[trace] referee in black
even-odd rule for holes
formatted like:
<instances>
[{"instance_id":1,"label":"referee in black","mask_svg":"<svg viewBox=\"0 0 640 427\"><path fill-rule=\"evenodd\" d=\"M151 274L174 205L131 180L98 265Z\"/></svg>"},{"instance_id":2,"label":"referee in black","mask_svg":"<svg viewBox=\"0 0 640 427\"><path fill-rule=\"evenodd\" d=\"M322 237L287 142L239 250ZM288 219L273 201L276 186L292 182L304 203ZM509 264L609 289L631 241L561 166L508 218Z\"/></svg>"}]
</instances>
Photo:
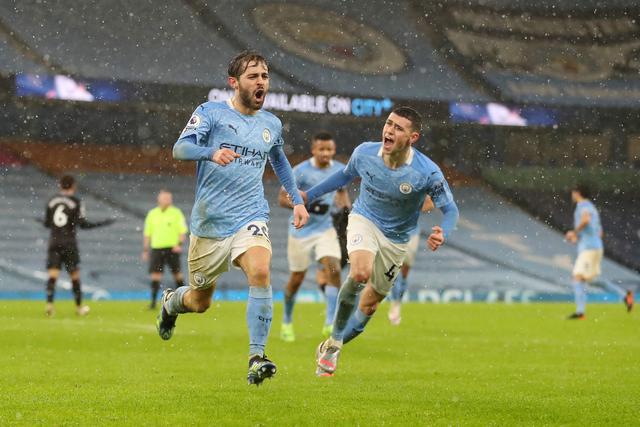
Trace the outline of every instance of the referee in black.
<instances>
[{"instance_id":1,"label":"referee in black","mask_svg":"<svg viewBox=\"0 0 640 427\"><path fill-rule=\"evenodd\" d=\"M70 276L77 314L83 316L89 312L89 307L82 304L82 297L79 266L80 260L76 236L76 228L87 229L108 225L114 222L113 218L93 223L86 220L84 206L81 200L75 196L76 184L74 177L69 175L63 175L59 182L60 192L49 200L46 206L46 211L44 225L51 230L48 248L48 253L46 266L48 271L48 280L46 286L46 314L51 317L54 313L54 305L55 285L63 263Z\"/></svg>"}]
</instances>

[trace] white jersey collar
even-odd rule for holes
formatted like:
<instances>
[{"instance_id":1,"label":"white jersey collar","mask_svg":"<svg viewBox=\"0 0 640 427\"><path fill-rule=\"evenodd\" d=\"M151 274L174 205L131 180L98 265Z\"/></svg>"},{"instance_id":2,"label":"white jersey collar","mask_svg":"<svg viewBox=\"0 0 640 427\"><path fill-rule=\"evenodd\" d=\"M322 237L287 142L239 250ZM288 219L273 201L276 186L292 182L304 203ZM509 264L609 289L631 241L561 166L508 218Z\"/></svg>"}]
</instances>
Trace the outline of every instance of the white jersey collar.
<instances>
[{"instance_id":1,"label":"white jersey collar","mask_svg":"<svg viewBox=\"0 0 640 427\"><path fill-rule=\"evenodd\" d=\"M312 157L309 159L310 165L316 168L320 168L319 167L316 162L314 157ZM329 164L329 168L333 166L334 162L333 160L330 160Z\"/></svg>"},{"instance_id":2,"label":"white jersey collar","mask_svg":"<svg viewBox=\"0 0 640 427\"><path fill-rule=\"evenodd\" d=\"M414 151L413 147L410 147L409 155L407 157L404 164L406 165L410 165L412 163L414 156ZM378 152L378 156L381 157L382 157L383 149L383 147L382 144Z\"/></svg>"}]
</instances>

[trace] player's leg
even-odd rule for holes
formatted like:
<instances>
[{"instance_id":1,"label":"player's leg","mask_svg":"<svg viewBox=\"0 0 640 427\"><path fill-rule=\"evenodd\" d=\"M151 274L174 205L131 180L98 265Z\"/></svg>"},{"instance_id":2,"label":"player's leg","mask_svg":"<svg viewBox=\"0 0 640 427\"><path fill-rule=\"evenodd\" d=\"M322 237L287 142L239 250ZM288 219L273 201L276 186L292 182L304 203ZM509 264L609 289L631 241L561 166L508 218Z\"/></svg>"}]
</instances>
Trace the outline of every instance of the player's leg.
<instances>
[{"instance_id":1,"label":"player's leg","mask_svg":"<svg viewBox=\"0 0 640 427\"><path fill-rule=\"evenodd\" d=\"M151 286L150 304L150 308L153 309L156 307L157 296L159 292L160 288L160 284L162 273L160 272L154 272L150 274L151 279L150 288Z\"/></svg>"},{"instance_id":2,"label":"player's leg","mask_svg":"<svg viewBox=\"0 0 640 427\"><path fill-rule=\"evenodd\" d=\"M390 308L388 314L388 319L392 325L399 325L401 322L401 310L402 300L408 286L408 275L411 267L405 263L401 269L401 274L399 274L391 290L390 297Z\"/></svg>"},{"instance_id":3,"label":"player's leg","mask_svg":"<svg viewBox=\"0 0 640 427\"><path fill-rule=\"evenodd\" d=\"M570 319L584 319L585 317L587 297L587 288L586 290L587 283L584 279L584 277L578 274L573 276L572 286L574 294L574 300L576 308L575 312L568 317Z\"/></svg>"},{"instance_id":4,"label":"player's leg","mask_svg":"<svg viewBox=\"0 0 640 427\"><path fill-rule=\"evenodd\" d=\"M390 292L402 265L402 260L405 259L407 245L400 243L393 243L380 233L377 237L380 247L373 263L373 268L368 285L361 293L360 297L360 301L357 308L349 319L343 334L343 343L346 344L362 333L370 319L378 308L379 304Z\"/></svg>"},{"instance_id":5,"label":"player's leg","mask_svg":"<svg viewBox=\"0 0 640 427\"><path fill-rule=\"evenodd\" d=\"M210 306L212 296L215 290L216 281L220 274L228 270L228 260L230 252L232 237L225 239L213 239L203 238L191 235L190 240L188 260L189 270L189 286L182 286L175 290L168 288L163 291L161 301L161 309L156 320L156 327L161 338L165 340L171 339L176 321L179 314L195 312L200 313L205 312Z\"/></svg>"},{"instance_id":6,"label":"player's leg","mask_svg":"<svg viewBox=\"0 0 640 427\"><path fill-rule=\"evenodd\" d=\"M364 288L371 275L375 253L368 250L356 250L348 253L351 265L349 275L342 285L338 293L337 306L333 326L333 330L330 337L320 343L316 350L316 356L317 366L316 375L321 376L332 375L337 368L337 364L343 342L344 333L350 318L354 312L360 291Z\"/></svg>"},{"instance_id":7,"label":"player's leg","mask_svg":"<svg viewBox=\"0 0 640 427\"><path fill-rule=\"evenodd\" d=\"M46 285L46 307L45 311L48 316L53 316L55 313L54 305L55 287L56 282L60 272L59 268L48 268L48 279Z\"/></svg>"},{"instance_id":8,"label":"player's leg","mask_svg":"<svg viewBox=\"0 0 640 427\"><path fill-rule=\"evenodd\" d=\"M54 247L49 247L48 250L46 266L48 273L48 278L45 289L46 293L46 306L45 313L49 316L55 315L54 305L55 289L55 285L59 275L61 264L61 256L59 251Z\"/></svg>"},{"instance_id":9,"label":"player's leg","mask_svg":"<svg viewBox=\"0 0 640 427\"><path fill-rule=\"evenodd\" d=\"M149 272L151 281L150 286L151 290L150 299L150 307L151 309L155 308L158 292L159 294L161 280L164 269L164 263L162 249L153 249L152 247L149 262Z\"/></svg>"},{"instance_id":10,"label":"player's leg","mask_svg":"<svg viewBox=\"0 0 640 427\"><path fill-rule=\"evenodd\" d=\"M295 336L293 328L293 311L295 304L296 295L305 278L306 272L310 263L310 256L313 245L314 237L298 238L289 235L287 246L287 257L289 269L291 273L284 293L284 314L280 332L280 336L284 341L291 342L295 340Z\"/></svg>"},{"instance_id":11,"label":"player's leg","mask_svg":"<svg viewBox=\"0 0 640 427\"><path fill-rule=\"evenodd\" d=\"M184 279L181 269L182 271L180 260L180 254L169 250L166 261L173 275L176 289L180 287L184 286Z\"/></svg>"},{"instance_id":12,"label":"player's leg","mask_svg":"<svg viewBox=\"0 0 640 427\"><path fill-rule=\"evenodd\" d=\"M243 227L234 237L231 252L231 260L245 273L249 286L249 293L247 305L246 318L250 341L249 346L249 367L247 379L249 384L260 385L264 379L272 377L276 372L276 365L266 357L265 350L273 315L273 308L272 291L270 279L271 245L268 235L268 231L265 221L254 221Z\"/></svg>"},{"instance_id":13,"label":"player's leg","mask_svg":"<svg viewBox=\"0 0 640 427\"><path fill-rule=\"evenodd\" d=\"M343 338L343 343L346 344L355 338L363 332L367 324L377 309L380 302L385 299L385 295L378 293L371 284L368 284L360 294L358 307L348 321Z\"/></svg>"},{"instance_id":14,"label":"player's leg","mask_svg":"<svg viewBox=\"0 0 640 427\"><path fill-rule=\"evenodd\" d=\"M341 283L341 267L340 263L341 255L341 250L339 240L335 229L332 227L321 234L315 246L316 259L323 267L324 276L328 279L324 291L326 302L325 323L322 330L322 336L329 337L333 329L333 321L335 317L337 302L337 298Z\"/></svg>"},{"instance_id":15,"label":"player's leg","mask_svg":"<svg viewBox=\"0 0 640 427\"><path fill-rule=\"evenodd\" d=\"M328 279L326 274L324 270L324 266L323 265L318 263L316 266L316 281L318 288L323 295L324 295L326 286L328 282Z\"/></svg>"},{"instance_id":16,"label":"player's leg","mask_svg":"<svg viewBox=\"0 0 640 427\"><path fill-rule=\"evenodd\" d=\"M341 283L340 276L340 258L329 256L325 256L319 260L328 279L324 292L326 301L325 320L322 332L324 336L330 336L333 329L333 323L336 311L338 295Z\"/></svg>"},{"instance_id":17,"label":"player's leg","mask_svg":"<svg viewBox=\"0 0 640 427\"><path fill-rule=\"evenodd\" d=\"M63 260L72 282L72 290L76 307L76 313L81 316L87 315L90 310L89 306L82 304L83 295L82 294L79 265L80 261L78 247L74 245L67 248L63 251Z\"/></svg>"},{"instance_id":18,"label":"player's leg","mask_svg":"<svg viewBox=\"0 0 640 427\"><path fill-rule=\"evenodd\" d=\"M306 271L299 271L301 272L292 271L285 289L284 296L284 311L280 334L281 339L287 342L293 342L295 339L295 335L293 327L293 310L294 308L296 295L305 278Z\"/></svg>"}]
</instances>

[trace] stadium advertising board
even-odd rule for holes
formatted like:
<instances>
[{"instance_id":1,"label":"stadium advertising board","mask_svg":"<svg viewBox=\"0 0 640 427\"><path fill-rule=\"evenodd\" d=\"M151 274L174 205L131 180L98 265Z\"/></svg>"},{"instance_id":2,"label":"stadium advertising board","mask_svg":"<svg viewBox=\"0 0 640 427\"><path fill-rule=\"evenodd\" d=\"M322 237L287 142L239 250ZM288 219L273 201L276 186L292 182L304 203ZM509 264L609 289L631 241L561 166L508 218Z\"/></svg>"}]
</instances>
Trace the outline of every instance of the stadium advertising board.
<instances>
[{"instance_id":1,"label":"stadium advertising board","mask_svg":"<svg viewBox=\"0 0 640 427\"><path fill-rule=\"evenodd\" d=\"M497 10L481 7L474 8L451 6L440 14L439 25L447 41L462 58L472 64L474 72L497 88L506 96L519 102L541 102L565 105L603 106L640 106L640 21L637 12L611 10L598 14L539 15L517 10Z\"/></svg>"},{"instance_id":2,"label":"stadium advertising board","mask_svg":"<svg viewBox=\"0 0 640 427\"><path fill-rule=\"evenodd\" d=\"M554 126L558 125L558 111L548 108L532 106L522 106L510 104L494 103L449 103L450 118L453 123L474 123L486 125L515 126L523 127L526 126Z\"/></svg>"},{"instance_id":3,"label":"stadium advertising board","mask_svg":"<svg viewBox=\"0 0 640 427\"><path fill-rule=\"evenodd\" d=\"M353 116L356 117L380 117L391 111L394 104L393 101L387 98L382 99L374 98L354 98L343 96L338 96L303 94L289 94L281 92L270 92L267 96L263 107L268 110L320 114ZM225 101L233 95L233 91L215 88L210 90L208 97L209 101Z\"/></svg>"},{"instance_id":4,"label":"stadium advertising board","mask_svg":"<svg viewBox=\"0 0 640 427\"><path fill-rule=\"evenodd\" d=\"M94 79L80 79L63 75L30 74L23 73L16 75L16 94L19 96L33 96L51 99L91 102L97 101L110 102L116 102L124 99L122 86L116 83L110 81Z\"/></svg>"}]
</instances>

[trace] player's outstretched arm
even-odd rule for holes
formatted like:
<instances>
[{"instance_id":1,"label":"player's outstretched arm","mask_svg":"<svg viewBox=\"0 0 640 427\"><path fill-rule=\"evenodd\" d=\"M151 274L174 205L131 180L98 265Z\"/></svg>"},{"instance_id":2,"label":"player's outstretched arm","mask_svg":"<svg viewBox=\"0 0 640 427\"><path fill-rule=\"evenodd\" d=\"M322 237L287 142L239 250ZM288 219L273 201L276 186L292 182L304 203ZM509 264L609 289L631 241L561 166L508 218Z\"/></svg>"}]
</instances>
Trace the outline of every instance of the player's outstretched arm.
<instances>
[{"instance_id":1,"label":"player's outstretched arm","mask_svg":"<svg viewBox=\"0 0 640 427\"><path fill-rule=\"evenodd\" d=\"M109 218L101 221L93 222L88 221L84 218L81 217L78 222L78 226L82 229L89 229L96 228L113 224L116 220L112 218Z\"/></svg>"},{"instance_id":2,"label":"player's outstretched arm","mask_svg":"<svg viewBox=\"0 0 640 427\"><path fill-rule=\"evenodd\" d=\"M291 196L293 206L294 227L299 228L305 225L308 220L309 215L304 205L304 202L296 186L292 168L284 153L283 149L281 145L275 145L269 152L269 159L273 169L280 182L286 191Z\"/></svg>"},{"instance_id":3,"label":"player's outstretched arm","mask_svg":"<svg viewBox=\"0 0 640 427\"><path fill-rule=\"evenodd\" d=\"M308 203L325 194L339 189L348 185L355 177L344 172L344 170L339 170L311 188L306 191L307 201Z\"/></svg>"}]
</instances>

